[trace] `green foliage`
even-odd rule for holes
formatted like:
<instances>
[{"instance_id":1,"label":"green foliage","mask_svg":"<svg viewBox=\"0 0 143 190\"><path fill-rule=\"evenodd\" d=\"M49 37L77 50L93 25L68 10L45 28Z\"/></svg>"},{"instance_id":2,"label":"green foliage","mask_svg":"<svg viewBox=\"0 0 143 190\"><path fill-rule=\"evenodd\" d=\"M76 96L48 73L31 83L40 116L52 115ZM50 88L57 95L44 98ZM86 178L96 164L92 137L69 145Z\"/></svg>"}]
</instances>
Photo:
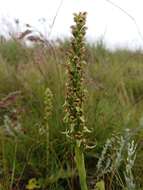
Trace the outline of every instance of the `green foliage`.
<instances>
[{"instance_id":1,"label":"green foliage","mask_svg":"<svg viewBox=\"0 0 143 190\"><path fill-rule=\"evenodd\" d=\"M26 48L22 46L21 45L18 41L10 40L9 41L4 43L0 44L0 55L10 64L17 66L19 64L27 63L28 59L28 52Z\"/></svg>"},{"instance_id":2,"label":"green foliage","mask_svg":"<svg viewBox=\"0 0 143 190\"><path fill-rule=\"evenodd\" d=\"M29 180L27 186L26 184L26 189L30 190L39 189L40 188L40 184L38 182L35 178L33 178Z\"/></svg>"},{"instance_id":3,"label":"green foliage","mask_svg":"<svg viewBox=\"0 0 143 190\"><path fill-rule=\"evenodd\" d=\"M95 190L105 190L105 184L103 180L102 180L96 183L96 185Z\"/></svg>"},{"instance_id":4,"label":"green foliage","mask_svg":"<svg viewBox=\"0 0 143 190\"><path fill-rule=\"evenodd\" d=\"M18 41L9 41L4 44L0 44L0 143L0 188L3 190L9 190L10 188L23 190L30 179L42 179L42 189L59 190L79 189L79 184L77 172L73 163L74 157L70 152L74 149L62 133L67 130L67 125L61 120L64 117L63 108L65 93L65 83L66 79L64 66L67 65L66 54L69 45L69 41L59 42L58 45L54 44L50 47L39 46L30 48L23 47ZM143 84L143 56L141 51L117 50L111 51L106 48L103 43L96 44L86 44L86 50L84 54L88 66L84 66L85 71L83 76L85 83L81 81L82 85L87 87L86 99L83 98L85 103L82 107L82 114L85 116L79 118L81 123L87 126L92 132L87 136L91 145L96 143L96 147L84 153L87 176L87 182L89 185L89 189L95 188L96 182L98 188L103 189L103 180L106 190L108 182L112 180L112 189L121 188L119 189L128 188L125 179L125 174L132 182L132 175L134 177L133 182L136 186L136 189L143 189L143 164L142 142L143 134L142 130L138 131L138 125L142 129L143 105ZM122 150L123 139L119 138L122 134L125 128L129 128L133 132L133 136L138 145L136 158L132 168L129 169L132 173L126 171L128 153ZM118 172L112 177L111 172L101 176L102 169L98 174L101 174L99 179L96 174L98 159L104 157L103 161L101 165L101 169L107 165L111 154L113 163L121 163ZM111 139L114 135L118 138L114 139L111 146L109 146L105 157L103 151L107 145L106 140ZM50 130L50 137L46 142L45 133L41 133L41 129L45 129L47 122ZM17 98L8 95L17 91L21 91L21 96ZM76 106L73 110L77 113L81 113L81 106ZM48 106L51 101L45 96L53 98L52 107ZM49 88L53 95L49 96L50 92L45 89ZM134 154L130 160L134 160ZM47 150L48 141L50 145ZM48 149L49 156L46 155ZM39 62L36 61L38 56ZM67 116L68 121L69 123L69 116ZM78 75L75 75L76 80Z\"/></svg>"}]
</instances>

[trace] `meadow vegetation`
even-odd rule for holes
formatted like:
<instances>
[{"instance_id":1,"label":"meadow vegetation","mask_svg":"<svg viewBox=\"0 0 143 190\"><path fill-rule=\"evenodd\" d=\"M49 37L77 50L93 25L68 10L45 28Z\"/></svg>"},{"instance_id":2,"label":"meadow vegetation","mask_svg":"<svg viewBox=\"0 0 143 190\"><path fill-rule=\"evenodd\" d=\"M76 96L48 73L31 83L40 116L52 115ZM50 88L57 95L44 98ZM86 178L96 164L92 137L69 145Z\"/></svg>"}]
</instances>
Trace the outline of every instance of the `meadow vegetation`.
<instances>
[{"instance_id":1,"label":"meadow vegetation","mask_svg":"<svg viewBox=\"0 0 143 190\"><path fill-rule=\"evenodd\" d=\"M33 190L37 189L44 190L117 190L143 190L143 114L143 54L141 50L117 49L113 51L107 49L102 40L93 44L86 43L81 44L85 47L85 52L82 52L82 47L76 46L74 39L78 36L74 34L74 28L72 28L73 36L72 51L71 48L71 41L68 40L44 43L43 41L37 42L32 46L28 47L19 39L1 40L0 45L0 190ZM78 82L72 83L70 76L66 72L68 67L68 73L76 71L76 75ZM77 58L85 61L84 68L80 65L76 65ZM82 100L78 105L78 107L74 107L77 96ZM69 90L73 83L79 91ZM74 122L69 115L76 112ZM75 22L78 23L77 17L84 16L82 15L75 15ZM85 18L81 18L84 20L80 29L85 25ZM85 32L83 30L82 37L84 38ZM84 138L84 135L87 137L87 143ZM76 39L82 43L82 39ZM86 136L83 131L88 132ZM82 187L83 178L85 181ZM79 47L80 52L76 52ZM80 57L82 53L85 57ZM79 124L79 128L74 129ZM85 172L84 176L81 175Z\"/></svg>"}]
</instances>

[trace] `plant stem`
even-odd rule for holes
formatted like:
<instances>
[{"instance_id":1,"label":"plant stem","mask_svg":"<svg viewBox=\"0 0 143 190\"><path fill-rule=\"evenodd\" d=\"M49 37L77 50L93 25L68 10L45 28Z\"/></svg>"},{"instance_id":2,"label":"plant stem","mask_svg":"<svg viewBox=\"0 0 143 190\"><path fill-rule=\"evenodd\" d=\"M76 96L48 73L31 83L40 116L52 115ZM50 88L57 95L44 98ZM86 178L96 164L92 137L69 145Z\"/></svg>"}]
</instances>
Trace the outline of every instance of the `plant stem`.
<instances>
[{"instance_id":1,"label":"plant stem","mask_svg":"<svg viewBox=\"0 0 143 190\"><path fill-rule=\"evenodd\" d=\"M17 146L17 142L15 142L15 146L14 155L13 165L11 179L10 186L10 190L12 190L13 185L14 181L14 178L16 166L16 160Z\"/></svg>"},{"instance_id":2,"label":"plant stem","mask_svg":"<svg viewBox=\"0 0 143 190\"><path fill-rule=\"evenodd\" d=\"M75 157L76 165L78 170L80 183L81 189L82 190L88 190L86 180L86 172L85 167L84 154L81 148L81 146L80 148L76 142L75 149Z\"/></svg>"}]
</instances>

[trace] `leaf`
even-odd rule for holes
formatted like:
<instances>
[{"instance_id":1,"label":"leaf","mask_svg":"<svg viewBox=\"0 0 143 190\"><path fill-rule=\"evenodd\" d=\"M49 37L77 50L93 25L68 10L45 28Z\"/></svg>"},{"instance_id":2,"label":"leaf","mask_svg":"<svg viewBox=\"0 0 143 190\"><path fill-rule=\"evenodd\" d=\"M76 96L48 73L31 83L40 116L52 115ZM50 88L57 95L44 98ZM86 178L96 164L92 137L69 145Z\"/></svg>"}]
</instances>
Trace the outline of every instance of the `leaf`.
<instances>
[{"instance_id":1,"label":"leaf","mask_svg":"<svg viewBox=\"0 0 143 190\"><path fill-rule=\"evenodd\" d=\"M105 190L105 184L103 180L102 180L96 183L96 185L95 190Z\"/></svg>"},{"instance_id":2,"label":"leaf","mask_svg":"<svg viewBox=\"0 0 143 190\"><path fill-rule=\"evenodd\" d=\"M26 189L31 190L37 189L40 188L39 182L34 178L33 178L29 180L27 186L26 184Z\"/></svg>"}]
</instances>

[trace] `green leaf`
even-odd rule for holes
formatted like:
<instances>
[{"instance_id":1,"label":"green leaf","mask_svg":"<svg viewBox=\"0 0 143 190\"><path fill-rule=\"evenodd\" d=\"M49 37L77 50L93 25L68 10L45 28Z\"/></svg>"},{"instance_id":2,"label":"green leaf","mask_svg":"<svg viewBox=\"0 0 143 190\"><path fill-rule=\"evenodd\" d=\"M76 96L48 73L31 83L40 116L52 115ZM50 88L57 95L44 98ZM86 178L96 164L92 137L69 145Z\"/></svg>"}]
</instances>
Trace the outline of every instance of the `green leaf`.
<instances>
[{"instance_id":1,"label":"green leaf","mask_svg":"<svg viewBox=\"0 0 143 190\"><path fill-rule=\"evenodd\" d=\"M33 178L29 180L27 186L26 184L26 189L31 190L37 189L40 188L39 182L34 178Z\"/></svg>"},{"instance_id":2,"label":"green leaf","mask_svg":"<svg viewBox=\"0 0 143 190\"><path fill-rule=\"evenodd\" d=\"M96 185L95 190L105 190L105 184L103 180L102 180L96 183Z\"/></svg>"}]
</instances>

